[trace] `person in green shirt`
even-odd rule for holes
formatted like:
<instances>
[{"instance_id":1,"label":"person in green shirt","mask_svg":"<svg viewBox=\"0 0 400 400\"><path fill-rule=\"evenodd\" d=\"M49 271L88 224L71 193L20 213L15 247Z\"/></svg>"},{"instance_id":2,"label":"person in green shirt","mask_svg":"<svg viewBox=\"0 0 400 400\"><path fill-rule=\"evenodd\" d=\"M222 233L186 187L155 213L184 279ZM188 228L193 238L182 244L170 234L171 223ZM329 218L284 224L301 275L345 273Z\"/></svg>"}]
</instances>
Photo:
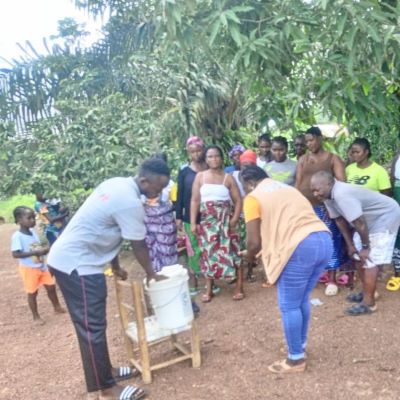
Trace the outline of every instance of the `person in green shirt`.
<instances>
[{"instance_id":1,"label":"person in green shirt","mask_svg":"<svg viewBox=\"0 0 400 400\"><path fill-rule=\"evenodd\" d=\"M273 160L266 164L265 168L264 168L270 178L282 182L291 186L294 186L296 179L296 169L297 163L287 157L288 148L288 144L287 139L281 136L277 136L272 139L272 145L271 149L274 160Z\"/></svg>"},{"instance_id":2,"label":"person in green shirt","mask_svg":"<svg viewBox=\"0 0 400 400\"><path fill-rule=\"evenodd\" d=\"M345 172L346 172L347 182L353 184L360 185L371 190L379 192L386 195L391 196L392 194L391 184L388 172L381 166L375 162L370 160L371 154L370 142L365 138L356 138L351 146L351 155L354 162L346 167Z\"/></svg>"}]
</instances>

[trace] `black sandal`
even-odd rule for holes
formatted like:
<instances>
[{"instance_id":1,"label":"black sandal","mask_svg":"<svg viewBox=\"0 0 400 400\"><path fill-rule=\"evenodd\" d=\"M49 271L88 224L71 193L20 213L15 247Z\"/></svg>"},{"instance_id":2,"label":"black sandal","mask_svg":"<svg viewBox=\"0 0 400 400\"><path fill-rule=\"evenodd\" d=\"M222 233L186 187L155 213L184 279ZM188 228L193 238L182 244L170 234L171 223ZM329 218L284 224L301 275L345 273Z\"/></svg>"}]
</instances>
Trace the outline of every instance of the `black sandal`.
<instances>
[{"instance_id":1,"label":"black sandal","mask_svg":"<svg viewBox=\"0 0 400 400\"><path fill-rule=\"evenodd\" d=\"M354 305L346 310L345 313L350 316L355 316L366 315L371 314L377 310L377 306L376 305L372 306L367 305L364 303L361 303Z\"/></svg>"},{"instance_id":2,"label":"black sandal","mask_svg":"<svg viewBox=\"0 0 400 400\"><path fill-rule=\"evenodd\" d=\"M134 367L130 367L126 366L128 367L119 367L118 370L117 374L114 377L114 379L118 382L125 380L132 379L130 378L136 377L140 375L140 371Z\"/></svg>"},{"instance_id":3,"label":"black sandal","mask_svg":"<svg viewBox=\"0 0 400 400\"><path fill-rule=\"evenodd\" d=\"M349 294L346 298L346 299L348 302L357 303L361 303L363 300L363 293L361 292L357 293L355 293Z\"/></svg>"}]
</instances>

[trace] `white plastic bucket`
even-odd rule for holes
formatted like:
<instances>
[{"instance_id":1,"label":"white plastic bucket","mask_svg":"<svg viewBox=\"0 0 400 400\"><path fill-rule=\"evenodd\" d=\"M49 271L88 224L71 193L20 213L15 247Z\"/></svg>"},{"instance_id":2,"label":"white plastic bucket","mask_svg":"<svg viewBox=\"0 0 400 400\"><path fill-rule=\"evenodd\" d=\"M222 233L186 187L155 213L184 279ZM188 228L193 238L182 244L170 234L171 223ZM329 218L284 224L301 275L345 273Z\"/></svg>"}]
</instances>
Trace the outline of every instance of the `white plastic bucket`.
<instances>
[{"instance_id":1,"label":"white plastic bucket","mask_svg":"<svg viewBox=\"0 0 400 400\"><path fill-rule=\"evenodd\" d=\"M158 323L163 329L177 330L181 329L190 323L193 319L193 313L188 283L189 277L187 270L180 265L174 265L172 266L164 267L160 273L158 273L169 278L159 281L151 281L148 286L145 284L146 291L149 295Z\"/></svg>"}]
</instances>

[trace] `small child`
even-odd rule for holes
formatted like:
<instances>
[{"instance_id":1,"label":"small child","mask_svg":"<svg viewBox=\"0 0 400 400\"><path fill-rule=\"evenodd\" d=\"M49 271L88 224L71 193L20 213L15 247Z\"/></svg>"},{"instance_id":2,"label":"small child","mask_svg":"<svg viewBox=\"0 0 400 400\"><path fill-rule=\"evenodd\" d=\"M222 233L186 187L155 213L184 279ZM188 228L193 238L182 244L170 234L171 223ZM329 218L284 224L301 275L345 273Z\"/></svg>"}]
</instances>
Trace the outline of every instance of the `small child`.
<instances>
[{"instance_id":1,"label":"small child","mask_svg":"<svg viewBox=\"0 0 400 400\"><path fill-rule=\"evenodd\" d=\"M15 232L12 237L11 248L12 256L19 259L19 269L24 285L28 300L28 304L32 313L34 321L41 325L44 323L38 312L37 305L37 300L38 288L43 284L47 291L48 296L53 306L56 313L64 313L65 311L60 304L56 292L55 281L44 262L43 256L48 253L49 248L41 246L39 238L33 227L35 226L35 213L33 209L24 206L20 206L14 209L13 213L15 221L20 227L19 231Z\"/></svg>"},{"instance_id":2,"label":"small child","mask_svg":"<svg viewBox=\"0 0 400 400\"><path fill-rule=\"evenodd\" d=\"M34 207L40 218L43 226L44 233L48 241L50 246L54 243L65 227L67 222L67 218L69 215L69 210L61 204L61 200L57 199L48 199L41 193L36 193L36 201Z\"/></svg>"}]
</instances>

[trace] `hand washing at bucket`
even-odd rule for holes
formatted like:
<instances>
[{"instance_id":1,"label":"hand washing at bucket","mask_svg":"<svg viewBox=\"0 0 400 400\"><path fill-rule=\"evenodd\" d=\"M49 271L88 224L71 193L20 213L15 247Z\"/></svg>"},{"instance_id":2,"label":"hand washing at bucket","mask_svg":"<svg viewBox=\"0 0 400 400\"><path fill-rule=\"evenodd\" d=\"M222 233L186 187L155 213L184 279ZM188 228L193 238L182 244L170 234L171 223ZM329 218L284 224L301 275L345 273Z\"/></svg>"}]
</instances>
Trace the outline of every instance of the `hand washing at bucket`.
<instances>
[{"instance_id":1,"label":"hand washing at bucket","mask_svg":"<svg viewBox=\"0 0 400 400\"><path fill-rule=\"evenodd\" d=\"M188 283L189 277L187 270L179 264L165 267L158 273L168 278L160 281L151 280L148 285L145 284L145 289L148 294L158 322L163 329L178 330L188 325L194 319Z\"/></svg>"}]
</instances>

